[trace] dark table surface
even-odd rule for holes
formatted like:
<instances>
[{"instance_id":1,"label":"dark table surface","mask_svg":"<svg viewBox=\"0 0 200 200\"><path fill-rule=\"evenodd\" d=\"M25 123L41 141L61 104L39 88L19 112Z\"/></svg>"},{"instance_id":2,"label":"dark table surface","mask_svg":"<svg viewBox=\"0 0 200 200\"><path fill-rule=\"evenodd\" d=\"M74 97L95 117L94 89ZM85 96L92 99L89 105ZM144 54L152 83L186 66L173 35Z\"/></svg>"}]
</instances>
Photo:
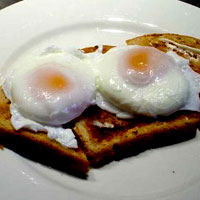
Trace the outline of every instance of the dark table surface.
<instances>
[{"instance_id":1,"label":"dark table surface","mask_svg":"<svg viewBox=\"0 0 200 200\"><path fill-rule=\"evenodd\" d=\"M21 1L22 0L0 0L0 9L4 8L14 3ZM191 4L200 8L200 1L198 0L181 0L181 1Z\"/></svg>"}]
</instances>

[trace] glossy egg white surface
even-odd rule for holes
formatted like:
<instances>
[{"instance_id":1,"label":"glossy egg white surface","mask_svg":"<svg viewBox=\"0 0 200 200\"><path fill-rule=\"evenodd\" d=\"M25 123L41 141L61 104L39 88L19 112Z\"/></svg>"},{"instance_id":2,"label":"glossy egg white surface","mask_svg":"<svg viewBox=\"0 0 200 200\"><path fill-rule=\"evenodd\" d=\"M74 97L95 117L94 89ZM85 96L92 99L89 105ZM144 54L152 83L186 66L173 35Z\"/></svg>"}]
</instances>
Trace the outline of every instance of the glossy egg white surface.
<instances>
[{"instance_id":1,"label":"glossy egg white surface","mask_svg":"<svg viewBox=\"0 0 200 200\"><path fill-rule=\"evenodd\" d=\"M130 118L136 115L143 115L155 117L161 115L169 115L172 113L182 109L193 110L199 111L199 102L198 95L200 90L199 83L199 76L189 68L188 60L184 59L172 52L167 54L151 47L129 46L122 46L120 47L116 47L110 50L96 61L98 71L96 79L97 95L97 105L104 109L117 114L117 117Z\"/></svg>"}]
</instances>

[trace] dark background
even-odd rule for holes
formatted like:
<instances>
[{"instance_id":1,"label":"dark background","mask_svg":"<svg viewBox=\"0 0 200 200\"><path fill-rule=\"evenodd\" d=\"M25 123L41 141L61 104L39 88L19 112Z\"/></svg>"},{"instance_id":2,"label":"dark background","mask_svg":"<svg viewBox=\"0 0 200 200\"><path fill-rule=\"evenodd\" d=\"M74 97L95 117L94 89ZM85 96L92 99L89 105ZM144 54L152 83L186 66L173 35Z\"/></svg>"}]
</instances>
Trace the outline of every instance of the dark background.
<instances>
[{"instance_id":1,"label":"dark background","mask_svg":"<svg viewBox=\"0 0 200 200\"><path fill-rule=\"evenodd\" d=\"M200 8L200 1L198 0L180 0L182 1L196 6Z\"/></svg>"},{"instance_id":2,"label":"dark background","mask_svg":"<svg viewBox=\"0 0 200 200\"><path fill-rule=\"evenodd\" d=\"M0 0L0 9L4 8L14 3L21 1L22 0ZM200 1L198 0L180 0L182 1L196 6L200 8Z\"/></svg>"}]
</instances>

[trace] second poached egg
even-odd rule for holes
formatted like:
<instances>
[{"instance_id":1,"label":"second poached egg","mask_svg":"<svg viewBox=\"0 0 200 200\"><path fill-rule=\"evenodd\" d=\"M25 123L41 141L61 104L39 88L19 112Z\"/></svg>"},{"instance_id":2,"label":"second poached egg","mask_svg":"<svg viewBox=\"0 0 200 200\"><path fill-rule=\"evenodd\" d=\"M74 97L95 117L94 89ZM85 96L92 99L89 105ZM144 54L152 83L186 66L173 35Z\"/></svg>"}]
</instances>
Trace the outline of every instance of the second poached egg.
<instances>
[{"instance_id":1,"label":"second poached egg","mask_svg":"<svg viewBox=\"0 0 200 200\"><path fill-rule=\"evenodd\" d=\"M172 52L165 53L152 47L146 47L134 45L135 46L123 46L112 48L108 52L97 59L96 66L97 71L96 82L97 91L96 102L98 106L110 112L116 113L117 117L130 118L139 115L144 115L154 117L161 115L169 115L177 111L182 109L200 111L199 98L200 86L199 82L196 78L198 75L190 69L188 62L189 61L184 59Z\"/></svg>"}]
</instances>

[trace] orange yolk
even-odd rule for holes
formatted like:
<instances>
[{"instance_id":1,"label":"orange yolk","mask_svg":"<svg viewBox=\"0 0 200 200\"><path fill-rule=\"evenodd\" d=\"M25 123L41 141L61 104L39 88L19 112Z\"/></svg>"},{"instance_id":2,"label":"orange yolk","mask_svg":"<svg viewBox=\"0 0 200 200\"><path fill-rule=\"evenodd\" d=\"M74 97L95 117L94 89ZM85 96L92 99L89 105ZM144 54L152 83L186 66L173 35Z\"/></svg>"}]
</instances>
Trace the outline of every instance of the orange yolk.
<instances>
[{"instance_id":1,"label":"orange yolk","mask_svg":"<svg viewBox=\"0 0 200 200\"><path fill-rule=\"evenodd\" d=\"M148 58L149 56L147 51L143 51L139 50L141 51L134 52L134 54L130 54L128 57L128 62L132 69L139 72L142 72L148 69Z\"/></svg>"},{"instance_id":2,"label":"orange yolk","mask_svg":"<svg viewBox=\"0 0 200 200\"><path fill-rule=\"evenodd\" d=\"M49 90L61 90L67 88L68 88L69 84L69 82L65 76L61 73L57 72L53 71L55 72L46 72L42 79L41 81L40 79L40 83L41 87L42 87Z\"/></svg>"},{"instance_id":3,"label":"orange yolk","mask_svg":"<svg viewBox=\"0 0 200 200\"><path fill-rule=\"evenodd\" d=\"M44 76L43 85L44 86L47 88L51 89L58 90L66 88L68 84L67 83L66 76L65 78L62 74L56 73L58 74L47 74L45 78Z\"/></svg>"},{"instance_id":4,"label":"orange yolk","mask_svg":"<svg viewBox=\"0 0 200 200\"><path fill-rule=\"evenodd\" d=\"M71 81L61 72L56 69L58 67L55 63L55 68L42 66L41 67L39 70L37 70L31 74L31 78L33 81L33 82L29 84L37 88L41 88L42 90L51 92L54 91L60 91L64 89L69 89L71 86Z\"/></svg>"}]
</instances>

